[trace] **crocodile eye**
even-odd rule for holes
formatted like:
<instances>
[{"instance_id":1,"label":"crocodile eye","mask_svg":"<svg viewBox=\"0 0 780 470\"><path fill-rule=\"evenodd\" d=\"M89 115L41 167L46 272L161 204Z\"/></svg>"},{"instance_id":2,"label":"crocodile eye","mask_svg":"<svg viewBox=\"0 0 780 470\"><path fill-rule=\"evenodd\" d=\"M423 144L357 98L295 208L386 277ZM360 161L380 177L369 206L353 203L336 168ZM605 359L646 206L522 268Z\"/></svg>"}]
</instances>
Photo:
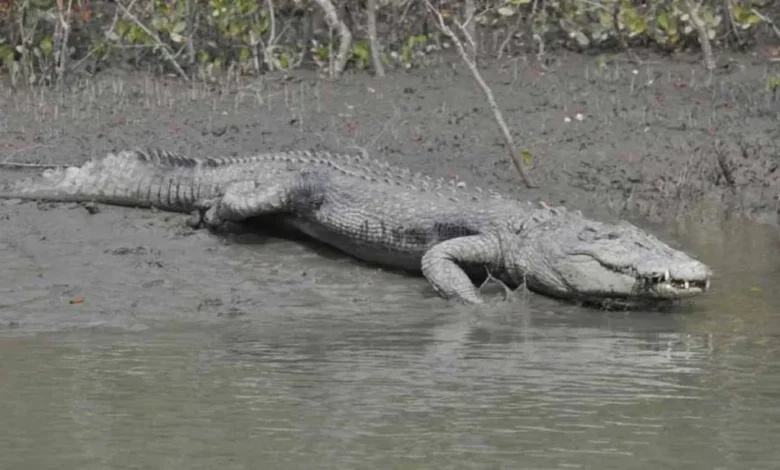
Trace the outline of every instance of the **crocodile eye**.
<instances>
[{"instance_id":1,"label":"crocodile eye","mask_svg":"<svg viewBox=\"0 0 780 470\"><path fill-rule=\"evenodd\" d=\"M607 239L612 240L614 240L620 238L620 234L615 232L609 232L611 233L607 234Z\"/></svg>"},{"instance_id":2,"label":"crocodile eye","mask_svg":"<svg viewBox=\"0 0 780 470\"><path fill-rule=\"evenodd\" d=\"M582 229L578 236L580 240L588 242L593 241L598 238L596 230L592 227L586 227Z\"/></svg>"}]
</instances>

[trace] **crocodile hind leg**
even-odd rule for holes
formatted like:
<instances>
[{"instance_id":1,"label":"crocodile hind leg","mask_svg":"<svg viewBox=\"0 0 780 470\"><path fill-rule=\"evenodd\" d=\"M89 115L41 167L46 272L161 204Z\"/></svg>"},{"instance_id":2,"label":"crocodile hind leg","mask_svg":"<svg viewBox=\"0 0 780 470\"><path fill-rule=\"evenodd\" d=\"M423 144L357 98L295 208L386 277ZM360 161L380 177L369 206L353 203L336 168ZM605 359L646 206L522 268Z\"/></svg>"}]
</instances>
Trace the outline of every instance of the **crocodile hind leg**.
<instances>
[{"instance_id":1,"label":"crocodile hind leg","mask_svg":"<svg viewBox=\"0 0 780 470\"><path fill-rule=\"evenodd\" d=\"M229 223L239 223L251 218L266 215L289 213L302 209L314 209L321 202L325 180L322 174L310 171L294 171L286 173L274 175L271 182L271 178L261 180L245 180L232 183L226 188L224 195L206 204L201 216L201 224L206 227L216 229L223 227Z\"/></svg>"}]
</instances>

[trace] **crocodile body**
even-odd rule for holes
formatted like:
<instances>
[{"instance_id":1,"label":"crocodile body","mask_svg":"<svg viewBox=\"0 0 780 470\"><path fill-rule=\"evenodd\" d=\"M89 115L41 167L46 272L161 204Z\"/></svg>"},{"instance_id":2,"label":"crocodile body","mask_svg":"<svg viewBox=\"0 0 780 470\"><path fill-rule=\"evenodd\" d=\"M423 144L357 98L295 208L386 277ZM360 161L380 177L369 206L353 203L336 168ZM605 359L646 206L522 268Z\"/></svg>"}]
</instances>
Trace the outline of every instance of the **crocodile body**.
<instances>
[{"instance_id":1,"label":"crocodile body","mask_svg":"<svg viewBox=\"0 0 780 470\"><path fill-rule=\"evenodd\" d=\"M0 197L56 201L87 201L198 214L198 220L208 228L265 216L281 216L283 221L301 232L363 260L386 266L421 272L440 295L473 304L483 301L470 276L487 273L509 285L525 284L529 289L555 297L607 304L681 299L705 293L709 286L710 268L627 222L610 224L589 220L576 211L541 206L438 181L364 157L314 151L280 152L243 157L195 158L157 149L137 149L120 152L76 167L46 171L40 176L14 183L0 192Z\"/></svg>"}]
</instances>

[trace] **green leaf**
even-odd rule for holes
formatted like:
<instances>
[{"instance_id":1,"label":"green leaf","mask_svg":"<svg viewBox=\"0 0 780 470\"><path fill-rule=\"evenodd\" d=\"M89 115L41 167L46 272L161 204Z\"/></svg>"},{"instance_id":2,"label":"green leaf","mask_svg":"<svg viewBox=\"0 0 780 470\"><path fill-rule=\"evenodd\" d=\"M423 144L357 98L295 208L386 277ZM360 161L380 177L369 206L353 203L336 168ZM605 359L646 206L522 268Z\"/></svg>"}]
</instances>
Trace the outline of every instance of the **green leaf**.
<instances>
[{"instance_id":1,"label":"green leaf","mask_svg":"<svg viewBox=\"0 0 780 470\"><path fill-rule=\"evenodd\" d=\"M261 20L260 28L259 33L261 34L267 31L270 26L270 19L268 15L264 15Z\"/></svg>"},{"instance_id":2,"label":"green leaf","mask_svg":"<svg viewBox=\"0 0 780 470\"><path fill-rule=\"evenodd\" d=\"M228 35L233 37L238 36L242 33L243 28L241 27L243 26L238 23L234 23L229 24L231 25L228 28Z\"/></svg>"},{"instance_id":3,"label":"green leaf","mask_svg":"<svg viewBox=\"0 0 780 470\"><path fill-rule=\"evenodd\" d=\"M633 37L637 35L641 34L645 32L647 28L647 24L643 17L637 17L633 19L630 25L629 37Z\"/></svg>"},{"instance_id":4,"label":"green leaf","mask_svg":"<svg viewBox=\"0 0 780 470\"><path fill-rule=\"evenodd\" d=\"M171 32L180 34L185 30L186 26L186 22L184 21L178 21L173 27Z\"/></svg>"},{"instance_id":5,"label":"green leaf","mask_svg":"<svg viewBox=\"0 0 780 470\"><path fill-rule=\"evenodd\" d=\"M523 150L522 155L521 153L523 161L527 164L530 164L532 159L532 155L530 151L526 150Z\"/></svg>"},{"instance_id":6,"label":"green leaf","mask_svg":"<svg viewBox=\"0 0 780 470\"><path fill-rule=\"evenodd\" d=\"M599 18L599 23L602 28L610 30L614 28L612 14L605 11L601 11Z\"/></svg>"},{"instance_id":7,"label":"green leaf","mask_svg":"<svg viewBox=\"0 0 780 470\"><path fill-rule=\"evenodd\" d=\"M14 48L10 45L2 45L0 48L0 58L3 62L8 63L14 62L14 57L15 53Z\"/></svg>"},{"instance_id":8,"label":"green leaf","mask_svg":"<svg viewBox=\"0 0 780 470\"><path fill-rule=\"evenodd\" d=\"M127 35L131 28L130 24L125 20L121 19L117 21L116 27L116 31L119 37L123 37Z\"/></svg>"},{"instance_id":9,"label":"green leaf","mask_svg":"<svg viewBox=\"0 0 780 470\"><path fill-rule=\"evenodd\" d=\"M669 19L665 11L662 11L657 15L656 20L659 26L662 30L667 31L670 29L669 24Z\"/></svg>"},{"instance_id":10,"label":"green leaf","mask_svg":"<svg viewBox=\"0 0 780 470\"><path fill-rule=\"evenodd\" d=\"M156 16L152 18L151 25L155 30L160 31L164 31L168 28L166 28L167 24L166 18L160 16Z\"/></svg>"},{"instance_id":11,"label":"green leaf","mask_svg":"<svg viewBox=\"0 0 780 470\"><path fill-rule=\"evenodd\" d=\"M40 50L42 51L43 55L48 57L51 53L53 49L52 39L48 36L44 36L41 40L39 44Z\"/></svg>"}]
</instances>

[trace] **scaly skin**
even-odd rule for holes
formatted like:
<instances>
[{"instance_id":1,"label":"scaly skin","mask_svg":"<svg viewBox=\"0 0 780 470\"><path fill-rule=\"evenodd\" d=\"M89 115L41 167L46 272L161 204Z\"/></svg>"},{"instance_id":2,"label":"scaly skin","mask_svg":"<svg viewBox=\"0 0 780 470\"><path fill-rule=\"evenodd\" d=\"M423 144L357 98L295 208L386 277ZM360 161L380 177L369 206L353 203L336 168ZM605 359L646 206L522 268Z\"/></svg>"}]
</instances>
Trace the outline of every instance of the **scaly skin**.
<instances>
[{"instance_id":1,"label":"scaly skin","mask_svg":"<svg viewBox=\"0 0 780 470\"><path fill-rule=\"evenodd\" d=\"M525 284L534 291L561 298L607 304L620 304L688 298L705 292L709 286L710 268L629 223L607 224L586 219L578 212L547 208L442 183L373 160L323 152L281 152L245 157L195 159L157 149L124 151L77 167L45 172L42 177L21 182L0 193L0 197L60 201L90 201L160 209L185 213L197 212L204 225L212 227L266 215L278 215L301 232L359 258L385 266L421 272L441 296L471 303L484 301L468 275L488 273L510 285Z\"/></svg>"}]
</instances>

